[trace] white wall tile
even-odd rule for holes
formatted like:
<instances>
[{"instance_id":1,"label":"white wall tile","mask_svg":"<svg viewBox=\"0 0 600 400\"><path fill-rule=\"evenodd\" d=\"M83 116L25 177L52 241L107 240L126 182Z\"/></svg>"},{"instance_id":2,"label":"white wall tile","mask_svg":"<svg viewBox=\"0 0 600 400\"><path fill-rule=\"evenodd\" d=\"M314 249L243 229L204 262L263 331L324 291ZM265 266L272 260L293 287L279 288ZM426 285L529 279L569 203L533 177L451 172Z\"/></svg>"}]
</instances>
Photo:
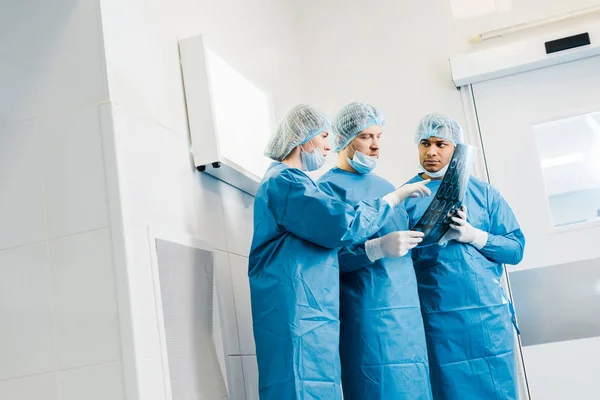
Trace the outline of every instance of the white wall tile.
<instances>
[{"instance_id":1,"label":"white wall tile","mask_svg":"<svg viewBox=\"0 0 600 400\"><path fill-rule=\"evenodd\" d=\"M39 241L46 238L46 228L41 165L39 155L39 135L37 123L34 119L26 122L12 124L0 125L0 187L2 191L0 198L0 249Z\"/></svg>"},{"instance_id":2,"label":"white wall tile","mask_svg":"<svg viewBox=\"0 0 600 400\"><path fill-rule=\"evenodd\" d=\"M221 191L225 224L225 228L227 240L227 251L244 256L249 256L253 233L253 211L254 197L251 196L229 185L221 185Z\"/></svg>"},{"instance_id":3,"label":"white wall tile","mask_svg":"<svg viewBox=\"0 0 600 400\"><path fill-rule=\"evenodd\" d=\"M259 400L258 379L258 370L256 356L242 356L242 363L244 375L246 398L248 400Z\"/></svg>"},{"instance_id":4,"label":"white wall tile","mask_svg":"<svg viewBox=\"0 0 600 400\"><path fill-rule=\"evenodd\" d=\"M107 71L111 101L124 105L131 109L137 110L147 117L155 117L157 113L157 105L156 84L155 79L163 79L155 72L161 60L152 59L157 45L150 36L152 32L151 27L147 21L145 0L103 0L101 3L102 17L104 21L111 21L103 26Z\"/></svg>"},{"instance_id":5,"label":"white wall tile","mask_svg":"<svg viewBox=\"0 0 600 400\"><path fill-rule=\"evenodd\" d=\"M125 106L113 105L114 127L117 141L118 155L126 212L137 227L151 226L187 234L209 242L222 249L226 247L225 232L219 187L220 183L213 178L199 173L192 164L186 138L171 131Z\"/></svg>"},{"instance_id":6,"label":"white wall tile","mask_svg":"<svg viewBox=\"0 0 600 400\"><path fill-rule=\"evenodd\" d=\"M54 337L52 277L46 244L34 244L0 252L0 321L2 321L0 331L0 379L5 379L52 371L56 366L56 350Z\"/></svg>"},{"instance_id":7,"label":"white wall tile","mask_svg":"<svg viewBox=\"0 0 600 400\"><path fill-rule=\"evenodd\" d=\"M220 194L221 188L228 185L205 173L197 173L194 177L197 187L197 202L198 216L197 225L199 230L198 237L202 238L214 244L216 248L223 250L227 249L226 231L223 213L223 206L222 198Z\"/></svg>"},{"instance_id":8,"label":"white wall tile","mask_svg":"<svg viewBox=\"0 0 600 400\"><path fill-rule=\"evenodd\" d=\"M5 381L0 381L0 399L7 400L58 400L57 385L57 378L55 374L46 374L42 375L39 375Z\"/></svg>"},{"instance_id":9,"label":"white wall tile","mask_svg":"<svg viewBox=\"0 0 600 400\"><path fill-rule=\"evenodd\" d=\"M249 355L256 354L256 351L253 334L251 305L250 292L248 273L248 258L230 254L229 257L235 306L237 325L239 334L240 346L240 354L245 355Z\"/></svg>"},{"instance_id":10,"label":"white wall tile","mask_svg":"<svg viewBox=\"0 0 600 400\"><path fill-rule=\"evenodd\" d=\"M108 230L100 230L60 239L50 242L50 256L55 276L56 294L57 298L56 310L58 348L60 367L71 368L120 360L120 343L114 272Z\"/></svg>"},{"instance_id":11,"label":"white wall tile","mask_svg":"<svg viewBox=\"0 0 600 400\"><path fill-rule=\"evenodd\" d=\"M108 97L100 23L99 2L83 0L56 0L51 3L41 0L29 0L25 2L15 2L4 4L0 20L0 60L0 86L2 90L0 97L0 119L19 120L42 114L48 115L60 110L66 110L79 107L83 104L92 105Z\"/></svg>"},{"instance_id":12,"label":"white wall tile","mask_svg":"<svg viewBox=\"0 0 600 400\"><path fill-rule=\"evenodd\" d=\"M37 106L38 102L36 97L37 91L36 85L42 84L36 77L36 70L30 65L19 60L11 59L12 55L2 54L0 51L0 55L3 59L0 65L0 87L3 89L0 92L0 121L21 121L26 119L35 117L37 114Z\"/></svg>"},{"instance_id":13,"label":"white wall tile","mask_svg":"<svg viewBox=\"0 0 600 400\"><path fill-rule=\"evenodd\" d=\"M59 382L60 400L125 400L125 392L121 364L117 363L106 364L64 371L59 372Z\"/></svg>"},{"instance_id":14,"label":"white wall tile","mask_svg":"<svg viewBox=\"0 0 600 400\"><path fill-rule=\"evenodd\" d=\"M240 356L229 356L227 362L228 395L231 400L246 400L246 390L244 380L244 373L242 364L242 360Z\"/></svg>"},{"instance_id":15,"label":"white wall tile","mask_svg":"<svg viewBox=\"0 0 600 400\"><path fill-rule=\"evenodd\" d=\"M176 34L170 31L164 32L156 32L153 40L157 47L157 64L162 68L157 71L159 75L154 77L158 85L154 88L160 94L156 96L158 111L157 118L163 124L183 136L188 136L187 112L182 81L181 65L179 59L179 55L178 38L186 37L182 31L178 30ZM186 5L196 8L201 8L203 5L199 2L193 1ZM189 13L188 16L197 22L196 14ZM174 3L169 3L170 8L174 6ZM194 28L193 32L197 32L197 28Z\"/></svg>"},{"instance_id":16,"label":"white wall tile","mask_svg":"<svg viewBox=\"0 0 600 400\"><path fill-rule=\"evenodd\" d=\"M221 330L223 337L224 352L225 356L232 355L240 355L240 344L238 332L231 273L229 265L229 261L227 253L218 250L214 252L214 275L216 294L219 310L219 319L221 323Z\"/></svg>"},{"instance_id":17,"label":"white wall tile","mask_svg":"<svg viewBox=\"0 0 600 400\"><path fill-rule=\"evenodd\" d=\"M183 17L177 3L163 3L168 11L164 12L158 20L148 14L151 6L147 1L141 0L116 1L111 0L103 2L103 14L105 19L110 18L111 24L105 27L106 54L111 100L136 110L185 138L188 132L179 58L178 39L189 35L182 32L181 23L177 25L179 29L165 29L162 25L172 14L177 20ZM192 12L191 7L195 11L203 7L197 2L189 2L184 13L187 18L194 21L193 33L198 33L198 12ZM207 12L204 6L202 12ZM130 27L135 26L135 30Z\"/></svg>"},{"instance_id":18,"label":"white wall tile","mask_svg":"<svg viewBox=\"0 0 600 400\"><path fill-rule=\"evenodd\" d=\"M30 0L27 2L12 2L4 4L3 11L0 15L0 26L2 26L2 39L0 42L0 50L3 52L11 52L23 59L33 53L42 51L49 42L42 40L51 36L53 32L52 25L56 22L52 21L43 21L40 17L53 8L49 5L43 7L46 2L42 0ZM23 42L31 46L23 46Z\"/></svg>"},{"instance_id":19,"label":"white wall tile","mask_svg":"<svg viewBox=\"0 0 600 400\"><path fill-rule=\"evenodd\" d=\"M42 158L44 170L45 191L47 203L48 225L50 238L60 237L108 226L107 201L99 118L97 106L78 109L72 112L40 118L40 130L42 138Z\"/></svg>"},{"instance_id":20,"label":"white wall tile","mask_svg":"<svg viewBox=\"0 0 600 400\"><path fill-rule=\"evenodd\" d=\"M51 73L50 86L39 109L40 115L53 115L58 112L70 111L85 106L93 106L104 100L108 100L108 88L104 58L100 12L100 2L84 0L59 0L48 17L61 22L61 29L55 33L52 44Z\"/></svg>"},{"instance_id":21,"label":"white wall tile","mask_svg":"<svg viewBox=\"0 0 600 400\"><path fill-rule=\"evenodd\" d=\"M61 8L58 1L51 4L42 0L30 0L26 2L8 2L3 5L0 15L0 78L0 120L19 121L36 116L38 112L38 107L43 96L49 90L50 76L50 70L54 41L64 22L61 18L50 17L53 10Z\"/></svg>"}]
</instances>

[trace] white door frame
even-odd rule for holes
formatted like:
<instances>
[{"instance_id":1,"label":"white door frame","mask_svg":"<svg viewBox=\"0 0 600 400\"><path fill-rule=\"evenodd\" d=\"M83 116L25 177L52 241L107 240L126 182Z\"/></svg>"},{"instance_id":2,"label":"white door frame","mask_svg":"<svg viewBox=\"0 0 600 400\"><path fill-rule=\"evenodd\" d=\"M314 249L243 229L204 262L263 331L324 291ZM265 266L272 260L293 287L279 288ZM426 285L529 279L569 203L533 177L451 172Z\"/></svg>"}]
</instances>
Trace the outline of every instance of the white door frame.
<instances>
[{"instance_id":1,"label":"white door frame","mask_svg":"<svg viewBox=\"0 0 600 400\"><path fill-rule=\"evenodd\" d=\"M473 175L486 182L490 183L489 173L485 156L485 150L481 130L479 124L475 99L472 84L459 87L463 108L465 123L464 131L466 143L475 146L480 149L476 155L473 167ZM523 374L523 380L518 379L519 391L527 397L522 400L531 400L531 398L522 349L521 339L515 329L514 334L519 366ZM505 266L501 281L502 286L508 295L510 301L513 302L513 296L507 270ZM518 320L515 314L516 321L518 326Z\"/></svg>"}]
</instances>

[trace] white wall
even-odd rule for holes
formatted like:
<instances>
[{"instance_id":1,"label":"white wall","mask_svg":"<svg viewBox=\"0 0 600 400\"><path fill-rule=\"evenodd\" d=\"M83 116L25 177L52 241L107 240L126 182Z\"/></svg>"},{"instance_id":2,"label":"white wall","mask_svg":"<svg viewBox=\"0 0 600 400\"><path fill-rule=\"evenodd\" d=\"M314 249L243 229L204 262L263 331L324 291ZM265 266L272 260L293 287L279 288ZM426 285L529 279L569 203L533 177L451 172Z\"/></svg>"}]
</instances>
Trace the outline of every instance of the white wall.
<instances>
[{"instance_id":1,"label":"white wall","mask_svg":"<svg viewBox=\"0 0 600 400\"><path fill-rule=\"evenodd\" d=\"M214 244L217 250L215 259L216 279L225 293L219 306L223 312L219 317L223 326L225 354L231 399L256 399L258 394L255 350L252 335L247 267L253 224L253 197L193 169L188 152L188 132L177 39L203 33L207 45L230 65L271 95L278 116L293 104L303 100L298 73L301 67L295 51L298 47L293 15L288 2L231 0L227 1L101 0L110 102L102 107L104 135L107 148L111 148L118 178L111 187L110 194L121 203L123 239L122 265L128 274L122 278L130 283L123 293L130 301L132 325L133 349L125 375L128 383L138 382L129 388L131 395L146 400L165 399L163 378L146 227L156 231L189 235Z\"/></svg>"},{"instance_id":2,"label":"white wall","mask_svg":"<svg viewBox=\"0 0 600 400\"><path fill-rule=\"evenodd\" d=\"M381 108L387 117L387 122L378 173L398 186L417 173L417 151L413 140L416 124L423 115L432 111L447 113L463 123L463 112L459 93L452 83L448 59L453 56L525 37L534 34L530 32L476 45L468 44L469 37L482 32L597 4L594 0L548 2L537 0L513 1L509 0L495 0L496 7L507 12L498 12L467 19L453 19L452 4L462 10L460 14L470 14L494 5L494 1L480 0L427 0L415 2L396 2L384 0L365 2L337 0L308 0L296 3L301 33L302 57L305 63L303 69L309 93L306 101L319 105L333 116L340 107L351 101L365 101ZM329 157L328 162L335 163L334 157Z\"/></svg>"},{"instance_id":3,"label":"white wall","mask_svg":"<svg viewBox=\"0 0 600 400\"><path fill-rule=\"evenodd\" d=\"M8 400L50 399L55 400L120 400L125 398L121 362L121 346L105 176L98 105L109 97L104 64L99 4L96 0L27 1L3 2L0 14L0 197L0 384L0 398Z\"/></svg>"},{"instance_id":4,"label":"white wall","mask_svg":"<svg viewBox=\"0 0 600 400\"><path fill-rule=\"evenodd\" d=\"M251 340L246 265L252 230L252 198L210 177L196 173L187 159L187 129L176 39L198 33L204 34L208 45L228 63L273 95L278 116L294 103L309 101L332 113L349 100L365 100L381 107L388 114L387 155L381 164L380 173L398 185L414 173L417 160L411 134L420 115L435 109L463 119L458 94L451 84L447 57L474 49L465 42L469 34L589 5L592 1L557 2L521 1L507 12L468 20L453 21L450 4L441 0L408 3L328 1L160 0L26 0L4 6L0 15L0 153L0 275L0 398L13 400L50 399L55 400L140 398L145 400L164 399L156 323L151 284L147 226L184 233L215 243L218 259L232 288L225 315L237 329L227 334L232 350L227 356L238 383L231 397L252 399L256 394L256 364Z\"/></svg>"}]
</instances>

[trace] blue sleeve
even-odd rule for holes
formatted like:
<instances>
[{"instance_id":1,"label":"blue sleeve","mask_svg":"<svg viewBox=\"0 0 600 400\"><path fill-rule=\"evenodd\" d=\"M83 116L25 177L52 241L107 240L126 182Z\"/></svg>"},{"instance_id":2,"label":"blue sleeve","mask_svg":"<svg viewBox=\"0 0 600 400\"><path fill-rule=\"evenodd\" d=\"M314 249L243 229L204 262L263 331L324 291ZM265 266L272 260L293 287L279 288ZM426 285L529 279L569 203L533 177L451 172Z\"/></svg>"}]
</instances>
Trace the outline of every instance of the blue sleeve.
<instances>
[{"instance_id":1,"label":"blue sleeve","mask_svg":"<svg viewBox=\"0 0 600 400\"><path fill-rule=\"evenodd\" d=\"M338 256L341 273L350 272L375 264L377 262L371 262L366 253L365 246L364 244L354 244L341 249ZM394 214L390 221L378 232L377 237L382 237L392 232L408 230L409 218L403 203L400 206L394 209Z\"/></svg>"},{"instance_id":2,"label":"blue sleeve","mask_svg":"<svg viewBox=\"0 0 600 400\"><path fill-rule=\"evenodd\" d=\"M341 249L338 254L340 273L351 272L372 264L366 253L364 243L359 244L352 244ZM318 184L320 189L327 194L336 198L342 201L346 201L343 189L329 181L320 180Z\"/></svg>"},{"instance_id":3,"label":"blue sleeve","mask_svg":"<svg viewBox=\"0 0 600 400\"><path fill-rule=\"evenodd\" d=\"M340 273L345 273L354 271L374 264L368 257L366 253L364 243L358 244L347 246L343 248L339 251L338 257L339 261Z\"/></svg>"},{"instance_id":4,"label":"blue sleeve","mask_svg":"<svg viewBox=\"0 0 600 400\"><path fill-rule=\"evenodd\" d=\"M290 169L284 171L272 182L273 186L269 188L269 206L276 218L277 223L296 236L326 248L338 248L355 243L362 243L379 230L393 215L393 209L388 203L380 199L372 201L359 203L355 208L321 191L314 182L305 175Z\"/></svg>"},{"instance_id":5,"label":"blue sleeve","mask_svg":"<svg viewBox=\"0 0 600 400\"><path fill-rule=\"evenodd\" d=\"M524 253L525 239L517 220L512 210L508 204L496 189L491 186L488 195L488 206L490 221L490 228L488 234L488 240L486 244L480 251L485 257L494 262L501 264L517 265L522 259Z\"/></svg>"}]
</instances>

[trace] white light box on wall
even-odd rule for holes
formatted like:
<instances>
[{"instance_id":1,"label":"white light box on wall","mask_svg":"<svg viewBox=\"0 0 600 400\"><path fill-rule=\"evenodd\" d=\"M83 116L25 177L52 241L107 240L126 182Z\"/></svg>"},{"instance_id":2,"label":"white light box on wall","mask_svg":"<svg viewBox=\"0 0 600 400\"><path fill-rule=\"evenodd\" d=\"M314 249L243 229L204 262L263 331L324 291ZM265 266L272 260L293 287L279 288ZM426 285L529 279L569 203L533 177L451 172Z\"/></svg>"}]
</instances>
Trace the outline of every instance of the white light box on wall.
<instances>
[{"instance_id":1,"label":"white light box on wall","mask_svg":"<svg viewBox=\"0 0 600 400\"><path fill-rule=\"evenodd\" d=\"M274 114L271 97L229 64L205 44L202 35L180 40L179 44L193 156L195 164L198 170L209 174L251 195L255 195L258 185L271 161L263 155L264 147L275 128Z\"/></svg>"}]
</instances>

